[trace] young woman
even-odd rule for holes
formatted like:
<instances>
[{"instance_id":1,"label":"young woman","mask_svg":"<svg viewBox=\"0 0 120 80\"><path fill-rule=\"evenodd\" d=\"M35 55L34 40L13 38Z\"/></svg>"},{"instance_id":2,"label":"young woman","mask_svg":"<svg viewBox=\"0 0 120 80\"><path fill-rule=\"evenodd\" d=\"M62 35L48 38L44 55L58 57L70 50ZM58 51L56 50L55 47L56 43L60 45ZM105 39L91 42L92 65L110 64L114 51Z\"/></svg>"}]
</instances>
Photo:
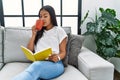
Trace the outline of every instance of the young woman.
<instances>
[{"instance_id":1,"label":"young woman","mask_svg":"<svg viewBox=\"0 0 120 80\"><path fill-rule=\"evenodd\" d=\"M44 6L40 9L39 14L39 19L43 20L44 24L41 30L37 31L34 25L32 28L32 36L29 42L28 43L27 48L34 52L40 51L41 50L45 48L51 47L53 52L51 56L47 59L49 60L41 61L36 61L31 64L27 69L18 75L13 78L12 80L38 80L45 79L49 80L56 77L60 76L64 71L64 67L62 62L61 60L65 57L66 53L67 36L65 32L61 27L57 27L57 24L55 12L53 8L54 7L52 7L48 5L46 6Z\"/></svg>"}]
</instances>

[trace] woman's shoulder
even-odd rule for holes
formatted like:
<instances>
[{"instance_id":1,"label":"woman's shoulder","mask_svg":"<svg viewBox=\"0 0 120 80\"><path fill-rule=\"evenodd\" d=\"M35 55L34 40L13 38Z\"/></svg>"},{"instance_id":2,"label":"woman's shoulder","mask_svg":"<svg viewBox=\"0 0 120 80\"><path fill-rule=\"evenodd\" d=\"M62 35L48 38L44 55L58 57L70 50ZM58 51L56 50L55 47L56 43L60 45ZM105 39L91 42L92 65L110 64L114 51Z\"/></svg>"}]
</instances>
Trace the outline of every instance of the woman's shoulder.
<instances>
[{"instance_id":1,"label":"woman's shoulder","mask_svg":"<svg viewBox=\"0 0 120 80\"><path fill-rule=\"evenodd\" d=\"M64 29L60 26L55 26L55 29L59 31L64 31Z\"/></svg>"},{"instance_id":2,"label":"woman's shoulder","mask_svg":"<svg viewBox=\"0 0 120 80\"><path fill-rule=\"evenodd\" d=\"M66 33L64 29L62 28L64 27L58 26L57 25L55 32L56 30L58 34L61 35L65 34L66 36Z\"/></svg>"}]
</instances>

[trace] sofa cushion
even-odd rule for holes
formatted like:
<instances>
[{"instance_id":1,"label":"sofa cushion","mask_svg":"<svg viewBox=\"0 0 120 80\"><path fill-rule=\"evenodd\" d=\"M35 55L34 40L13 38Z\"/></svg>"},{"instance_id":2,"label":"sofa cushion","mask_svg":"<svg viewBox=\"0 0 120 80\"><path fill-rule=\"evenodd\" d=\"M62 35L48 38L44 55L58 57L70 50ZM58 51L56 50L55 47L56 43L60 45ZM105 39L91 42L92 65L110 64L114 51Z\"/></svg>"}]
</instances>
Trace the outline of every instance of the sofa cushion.
<instances>
[{"instance_id":1,"label":"sofa cushion","mask_svg":"<svg viewBox=\"0 0 120 80\"><path fill-rule=\"evenodd\" d=\"M68 35L69 34L71 33L71 27L62 27Z\"/></svg>"},{"instance_id":2,"label":"sofa cushion","mask_svg":"<svg viewBox=\"0 0 120 80\"><path fill-rule=\"evenodd\" d=\"M13 63L8 63L1 69L0 74L0 79L5 80L11 80L11 78L18 74L27 68L30 64L31 63L21 63L15 62Z\"/></svg>"},{"instance_id":3,"label":"sofa cushion","mask_svg":"<svg viewBox=\"0 0 120 80\"><path fill-rule=\"evenodd\" d=\"M66 51L66 56L65 57L62 61L65 67L67 67L68 63L68 59L69 49L69 43L68 44L67 42ZM68 43L69 41L69 37L71 32L71 27L61 27L64 29L68 36Z\"/></svg>"},{"instance_id":4,"label":"sofa cushion","mask_svg":"<svg viewBox=\"0 0 120 80\"><path fill-rule=\"evenodd\" d=\"M15 61L27 61L28 63L28 61L22 51L20 47L21 45L26 46L27 46L27 44L31 36L31 30L26 28L22 28L24 27L20 28L5 28L4 37L4 61L5 63Z\"/></svg>"},{"instance_id":5,"label":"sofa cushion","mask_svg":"<svg viewBox=\"0 0 120 80\"><path fill-rule=\"evenodd\" d=\"M70 65L69 64L67 68L65 68L65 70L64 74L63 74L60 76L52 80L88 80L81 72L74 67Z\"/></svg>"},{"instance_id":6,"label":"sofa cushion","mask_svg":"<svg viewBox=\"0 0 120 80\"><path fill-rule=\"evenodd\" d=\"M18 61L28 61L21 50L20 47L22 45L26 46L31 36L31 28L25 28L21 27L17 28L10 27L6 27L5 30L5 32L4 37L5 35L4 40L4 46L5 44L4 49L4 60L5 58L4 62L7 63L5 62ZM71 28L69 27L63 27L63 28L67 34L70 34L71 32ZM66 57L63 61L64 66L66 66L68 62L68 60L67 55ZM67 52L68 54L68 51ZM22 57L19 57L20 56Z\"/></svg>"},{"instance_id":7,"label":"sofa cushion","mask_svg":"<svg viewBox=\"0 0 120 80\"><path fill-rule=\"evenodd\" d=\"M120 58L118 57L119 58L115 57L113 57L108 60L114 65L116 71L117 70L120 74Z\"/></svg>"},{"instance_id":8,"label":"sofa cushion","mask_svg":"<svg viewBox=\"0 0 120 80\"><path fill-rule=\"evenodd\" d=\"M7 63L4 67L0 72L0 79L7 80L11 80L11 78L12 78L27 68L30 64L31 63L25 63L15 62L13 63ZM81 72L74 67L69 65L69 66L65 68L65 72L60 76L52 80L88 80ZM15 68L16 67L18 68Z\"/></svg>"},{"instance_id":9,"label":"sofa cushion","mask_svg":"<svg viewBox=\"0 0 120 80\"><path fill-rule=\"evenodd\" d=\"M84 41L84 37L82 35L78 35L70 34L69 37L68 45L69 47L68 59L68 63L78 68L78 54L80 53L83 41Z\"/></svg>"},{"instance_id":10,"label":"sofa cushion","mask_svg":"<svg viewBox=\"0 0 120 80\"><path fill-rule=\"evenodd\" d=\"M2 62L2 58L3 54L2 55L3 51L3 27L0 26L0 62Z\"/></svg>"}]
</instances>

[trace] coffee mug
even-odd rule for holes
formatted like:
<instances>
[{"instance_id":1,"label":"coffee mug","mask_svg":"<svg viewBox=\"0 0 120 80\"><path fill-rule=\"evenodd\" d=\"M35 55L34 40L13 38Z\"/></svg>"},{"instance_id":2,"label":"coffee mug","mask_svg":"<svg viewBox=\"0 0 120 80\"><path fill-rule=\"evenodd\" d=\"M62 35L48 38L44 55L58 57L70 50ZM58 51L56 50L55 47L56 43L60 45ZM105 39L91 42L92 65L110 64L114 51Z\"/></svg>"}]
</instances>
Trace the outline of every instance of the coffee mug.
<instances>
[{"instance_id":1,"label":"coffee mug","mask_svg":"<svg viewBox=\"0 0 120 80\"><path fill-rule=\"evenodd\" d=\"M44 23L43 20L39 19L37 20L36 21L36 28L37 30L41 30L43 26Z\"/></svg>"}]
</instances>

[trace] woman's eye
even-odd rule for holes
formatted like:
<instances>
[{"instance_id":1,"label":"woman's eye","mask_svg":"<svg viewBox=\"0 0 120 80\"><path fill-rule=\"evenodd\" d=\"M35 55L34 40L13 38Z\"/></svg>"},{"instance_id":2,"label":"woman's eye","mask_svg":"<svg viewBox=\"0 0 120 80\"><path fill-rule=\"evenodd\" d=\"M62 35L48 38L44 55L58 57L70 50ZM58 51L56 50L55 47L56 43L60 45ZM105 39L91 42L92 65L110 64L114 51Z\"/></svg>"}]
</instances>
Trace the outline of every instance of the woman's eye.
<instances>
[{"instance_id":1,"label":"woman's eye","mask_svg":"<svg viewBox=\"0 0 120 80\"><path fill-rule=\"evenodd\" d=\"M47 16L43 16L46 18L47 18Z\"/></svg>"}]
</instances>

